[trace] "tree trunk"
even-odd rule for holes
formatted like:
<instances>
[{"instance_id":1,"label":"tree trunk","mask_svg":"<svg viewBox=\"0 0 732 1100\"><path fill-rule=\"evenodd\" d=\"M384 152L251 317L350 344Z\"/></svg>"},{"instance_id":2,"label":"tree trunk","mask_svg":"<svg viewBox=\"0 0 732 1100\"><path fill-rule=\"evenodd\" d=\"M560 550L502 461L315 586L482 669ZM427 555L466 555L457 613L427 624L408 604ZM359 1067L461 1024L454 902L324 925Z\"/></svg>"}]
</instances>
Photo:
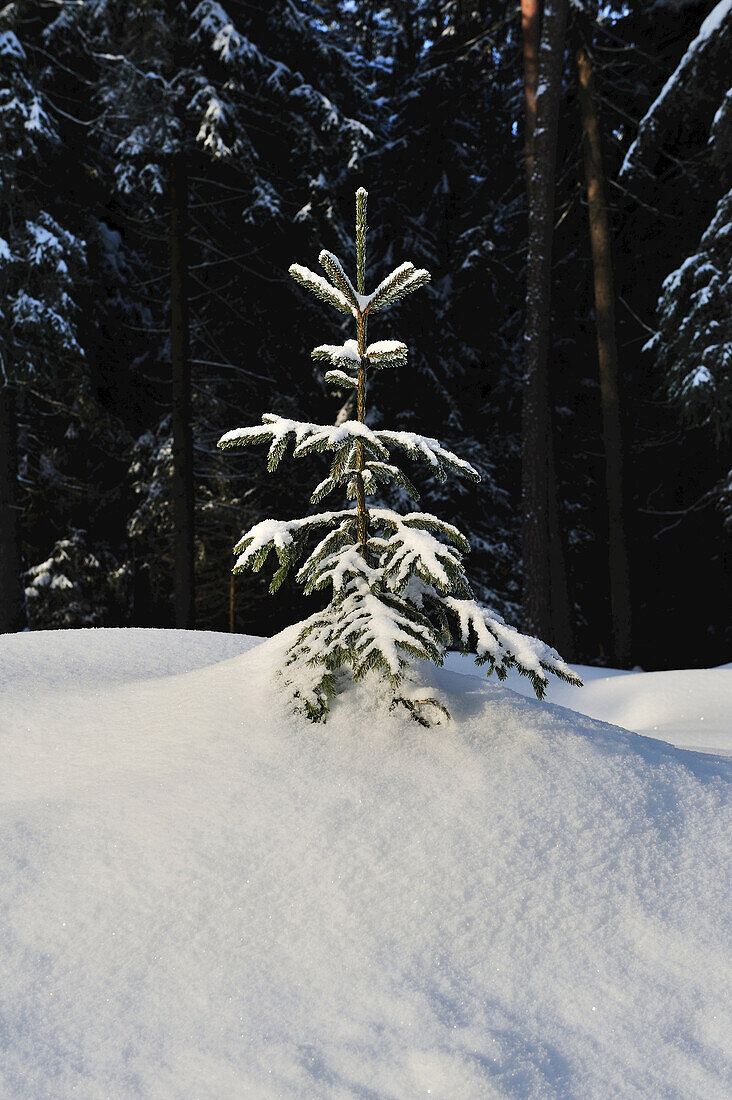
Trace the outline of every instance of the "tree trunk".
<instances>
[{"instance_id":1,"label":"tree trunk","mask_svg":"<svg viewBox=\"0 0 732 1100\"><path fill-rule=\"evenodd\" d=\"M14 388L6 383L0 386L0 633L22 631L26 624L23 590L21 582L21 559L19 547L19 528L18 479L16 401Z\"/></svg>"},{"instance_id":2,"label":"tree trunk","mask_svg":"<svg viewBox=\"0 0 732 1100\"><path fill-rule=\"evenodd\" d=\"M157 620L154 593L150 575L150 569L147 563L134 561L133 566L132 595L132 625L136 627L153 627L157 625Z\"/></svg>"},{"instance_id":3,"label":"tree trunk","mask_svg":"<svg viewBox=\"0 0 732 1100\"><path fill-rule=\"evenodd\" d=\"M609 528L609 567L614 661L621 667L629 667L631 658L631 607L629 573L623 514L622 440L618 382L618 364L614 304L615 300L610 226L606 195L599 119L591 59L583 45L577 51L578 82L584 141L584 159L594 280L594 292L605 459L605 470Z\"/></svg>"},{"instance_id":4,"label":"tree trunk","mask_svg":"<svg viewBox=\"0 0 732 1100\"><path fill-rule=\"evenodd\" d=\"M356 194L356 246L357 290L360 295L365 294L365 274L367 219L367 192L360 187ZM358 535L358 544L361 552L365 557L368 538L368 516L363 475L365 467L365 455L362 441L357 439L356 448L357 463L356 484L356 492ZM359 423L365 424L366 372L367 367L366 350L367 318L359 311L356 318L359 361L357 400L357 418Z\"/></svg>"},{"instance_id":5,"label":"tree trunk","mask_svg":"<svg viewBox=\"0 0 732 1100\"><path fill-rule=\"evenodd\" d=\"M367 0L363 3L362 30L362 45L365 58L370 62L373 58L373 28L375 13L375 4L374 0Z\"/></svg>"},{"instance_id":6,"label":"tree trunk","mask_svg":"<svg viewBox=\"0 0 732 1100\"><path fill-rule=\"evenodd\" d=\"M557 137L567 10L567 0L545 0L540 47L532 169L529 185L529 214L527 264L527 294L522 417L522 503L523 603L526 629L550 641L567 657L571 655L572 639L563 551L559 528L551 432L551 407L548 361L550 338L551 269Z\"/></svg>"},{"instance_id":7,"label":"tree trunk","mask_svg":"<svg viewBox=\"0 0 732 1100\"><path fill-rule=\"evenodd\" d=\"M538 67L541 21L541 0L521 0L524 70L525 126L525 156L527 179L527 186L531 178L533 163L533 144L536 116L536 100L538 80Z\"/></svg>"},{"instance_id":8,"label":"tree trunk","mask_svg":"<svg viewBox=\"0 0 732 1100\"><path fill-rule=\"evenodd\" d=\"M173 158L170 180L171 219L170 224L171 300L171 334L173 467L173 486L175 597L175 627L191 629L195 627L194 520L194 494L189 341L188 266L187 256L188 218L188 183L184 153Z\"/></svg>"}]
</instances>

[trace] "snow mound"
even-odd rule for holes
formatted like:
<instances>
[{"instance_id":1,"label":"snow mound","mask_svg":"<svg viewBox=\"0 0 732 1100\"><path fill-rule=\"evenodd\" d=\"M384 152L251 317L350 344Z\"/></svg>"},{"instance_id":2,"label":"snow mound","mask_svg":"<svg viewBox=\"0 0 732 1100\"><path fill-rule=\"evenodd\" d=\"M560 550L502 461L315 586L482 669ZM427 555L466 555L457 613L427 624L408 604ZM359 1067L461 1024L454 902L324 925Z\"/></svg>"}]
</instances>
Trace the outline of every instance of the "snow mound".
<instances>
[{"instance_id":1,"label":"snow mound","mask_svg":"<svg viewBox=\"0 0 732 1100\"><path fill-rule=\"evenodd\" d=\"M212 632L137 628L127 629L99 628L18 633L0 636L0 693L12 689L36 694L39 690L74 689L80 687L103 687L111 684L153 679L201 668L242 653L259 643L261 639L243 635Z\"/></svg>"},{"instance_id":2,"label":"snow mound","mask_svg":"<svg viewBox=\"0 0 732 1100\"><path fill-rule=\"evenodd\" d=\"M573 665L573 669L583 680L585 686L580 690L549 677L546 700L586 715L655 738L669 742L677 747L724 755L732 755L732 678L727 665L714 669L695 669L654 672L623 672L619 670ZM476 672L472 658L456 653L450 653L445 667L472 675ZM527 680L511 672L505 684L518 693L529 696L534 694Z\"/></svg>"},{"instance_id":3,"label":"snow mound","mask_svg":"<svg viewBox=\"0 0 732 1100\"><path fill-rule=\"evenodd\" d=\"M669 741L676 746L700 751L732 754L732 676L715 668L635 674L609 679L605 678L592 681L578 703L584 713L631 730ZM570 705L569 701L562 700L563 707Z\"/></svg>"},{"instance_id":4,"label":"snow mound","mask_svg":"<svg viewBox=\"0 0 732 1100\"><path fill-rule=\"evenodd\" d=\"M729 765L722 760L672 748L468 675L428 668L429 690L448 703L454 721L428 731L392 713L367 680L336 701L327 726L293 719L271 680L282 637L229 657L221 637L156 631L149 650L138 632L78 631L0 637L0 668L15 660L16 676L0 702L0 897L4 930L0 942L0 1095L17 1100L82 1098L296 1098L563 1098L720 1098L729 1096ZM69 655L82 661L84 646L97 680L68 680ZM40 673L61 688L33 694Z\"/></svg>"}]
</instances>

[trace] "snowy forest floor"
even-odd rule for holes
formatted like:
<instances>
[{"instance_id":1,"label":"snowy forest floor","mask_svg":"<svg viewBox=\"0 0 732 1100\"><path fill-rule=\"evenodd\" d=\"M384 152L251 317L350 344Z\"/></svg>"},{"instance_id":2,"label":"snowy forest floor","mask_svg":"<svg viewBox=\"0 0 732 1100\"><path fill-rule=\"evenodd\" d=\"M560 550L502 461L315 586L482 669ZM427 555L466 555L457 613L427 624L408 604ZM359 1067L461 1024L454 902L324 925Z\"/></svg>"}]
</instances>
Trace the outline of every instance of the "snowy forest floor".
<instances>
[{"instance_id":1,"label":"snowy forest floor","mask_svg":"<svg viewBox=\"0 0 732 1100\"><path fill-rule=\"evenodd\" d=\"M389 711L367 681L336 701L329 724L316 727L292 717L271 682L281 643L223 634L147 630L32 632L0 637L0 974L0 1096L9 1100L256 1097L411 1098L721 1098L729 1096L729 834L732 672L728 669L638 674L585 668L586 688L555 686L544 704L527 697L523 680L494 684L458 654L440 671L425 665L425 681L449 706L454 720L428 731Z\"/></svg>"}]
</instances>

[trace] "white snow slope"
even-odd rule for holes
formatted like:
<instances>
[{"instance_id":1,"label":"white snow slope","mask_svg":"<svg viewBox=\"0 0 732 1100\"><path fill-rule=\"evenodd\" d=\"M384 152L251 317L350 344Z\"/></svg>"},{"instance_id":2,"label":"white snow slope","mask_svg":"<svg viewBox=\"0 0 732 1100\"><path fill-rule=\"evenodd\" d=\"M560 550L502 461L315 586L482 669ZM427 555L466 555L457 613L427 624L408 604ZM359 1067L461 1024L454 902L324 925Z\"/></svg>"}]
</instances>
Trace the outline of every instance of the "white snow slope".
<instances>
[{"instance_id":1,"label":"white snow slope","mask_svg":"<svg viewBox=\"0 0 732 1100\"><path fill-rule=\"evenodd\" d=\"M546 700L589 716L684 748L724 755L732 755L732 676L729 669L694 669L653 672L627 672L590 666L572 665L573 669L583 678L584 686L581 691L550 676ZM479 672L470 656L450 652L444 665L451 670L474 675ZM534 694L528 679L512 670L504 684L518 693L533 698Z\"/></svg>"},{"instance_id":2,"label":"white snow slope","mask_svg":"<svg viewBox=\"0 0 732 1100\"><path fill-rule=\"evenodd\" d=\"M223 1100L316 1097L368 1100L531 1098L726 1100L732 1087L730 1051L729 762L624 731L472 676L425 667L427 677L454 714L451 724L427 730L388 712L367 681L337 701L329 724L316 727L291 717L270 678L282 639L254 646L252 639L167 631L79 631L0 636L0 1097L4 1100ZM724 690L729 670L715 670L707 691Z\"/></svg>"}]
</instances>

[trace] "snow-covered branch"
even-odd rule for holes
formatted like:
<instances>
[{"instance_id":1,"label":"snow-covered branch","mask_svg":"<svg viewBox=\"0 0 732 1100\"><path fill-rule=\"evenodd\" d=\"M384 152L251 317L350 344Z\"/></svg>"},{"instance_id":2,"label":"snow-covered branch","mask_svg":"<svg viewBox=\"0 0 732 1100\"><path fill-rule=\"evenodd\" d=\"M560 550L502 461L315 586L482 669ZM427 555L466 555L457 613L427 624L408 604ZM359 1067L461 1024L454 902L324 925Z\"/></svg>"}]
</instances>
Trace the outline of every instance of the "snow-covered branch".
<instances>
[{"instance_id":1,"label":"snow-covered branch","mask_svg":"<svg viewBox=\"0 0 732 1100\"><path fill-rule=\"evenodd\" d=\"M340 290L333 286L325 279L307 268L297 264L292 264L289 269L290 275L298 282L321 300L333 306L342 313L351 314L351 306L348 300Z\"/></svg>"},{"instance_id":2,"label":"snow-covered branch","mask_svg":"<svg viewBox=\"0 0 732 1100\"><path fill-rule=\"evenodd\" d=\"M481 479L480 475L471 464L441 446L438 440L411 432L382 430L374 433L380 442L403 450L412 458L426 462L438 480L445 481L450 471L478 483Z\"/></svg>"},{"instance_id":3,"label":"snow-covered branch","mask_svg":"<svg viewBox=\"0 0 732 1100\"><path fill-rule=\"evenodd\" d=\"M509 668L513 668L530 679L538 698L544 697L549 672L570 683L581 686L582 682L553 648L537 638L528 636L507 625L499 614L473 601L448 597L441 600L441 605L448 613L451 628L461 649L476 654L476 664L488 663L499 679L504 679Z\"/></svg>"},{"instance_id":4,"label":"snow-covered branch","mask_svg":"<svg viewBox=\"0 0 732 1100\"><path fill-rule=\"evenodd\" d=\"M264 565L271 551L275 552L280 565L272 580L269 591L274 592L281 584L290 568L302 555L308 536L320 527L332 525L340 520L342 527L347 533L356 521L356 511L348 509L337 512L328 512L293 520L278 520L270 519L259 522L245 533L234 548L234 553L238 555L233 570L236 574L249 568L256 572Z\"/></svg>"}]
</instances>

